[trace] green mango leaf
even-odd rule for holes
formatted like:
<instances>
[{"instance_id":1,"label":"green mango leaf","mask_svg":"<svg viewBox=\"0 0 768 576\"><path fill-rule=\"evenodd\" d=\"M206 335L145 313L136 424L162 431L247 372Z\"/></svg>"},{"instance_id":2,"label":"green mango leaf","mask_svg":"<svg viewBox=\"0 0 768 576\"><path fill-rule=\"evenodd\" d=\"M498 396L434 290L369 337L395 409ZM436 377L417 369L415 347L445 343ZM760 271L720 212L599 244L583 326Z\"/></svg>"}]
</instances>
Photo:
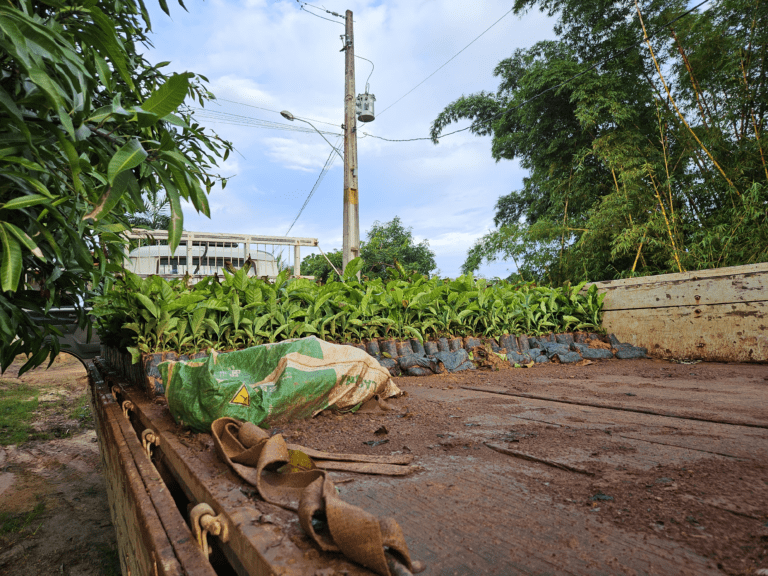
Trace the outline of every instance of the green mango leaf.
<instances>
[{"instance_id":1,"label":"green mango leaf","mask_svg":"<svg viewBox=\"0 0 768 576\"><path fill-rule=\"evenodd\" d=\"M6 227L6 223L0 221L0 242L2 245L2 263L0 263L0 288L6 292L16 291L20 279L22 268L22 254L21 247L19 243Z\"/></svg>"},{"instance_id":2,"label":"green mango leaf","mask_svg":"<svg viewBox=\"0 0 768 576\"><path fill-rule=\"evenodd\" d=\"M162 120L171 124L177 126L184 128L189 128L189 125L180 117L176 115L171 113L163 117Z\"/></svg>"},{"instance_id":3,"label":"green mango leaf","mask_svg":"<svg viewBox=\"0 0 768 576\"><path fill-rule=\"evenodd\" d=\"M177 109L180 104L182 104L187 95L189 86L189 74L174 74L143 103L141 107L144 112L154 114L158 120L167 116Z\"/></svg>"},{"instance_id":4,"label":"green mango leaf","mask_svg":"<svg viewBox=\"0 0 768 576\"><path fill-rule=\"evenodd\" d=\"M3 224L11 234L13 234L22 245L32 252L36 256L44 261L46 260L44 255L35 242L23 231L13 224L7 222Z\"/></svg>"},{"instance_id":5,"label":"green mango leaf","mask_svg":"<svg viewBox=\"0 0 768 576\"><path fill-rule=\"evenodd\" d=\"M109 92L113 92L113 82L112 73L109 68L107 64L105 59L98 54L94 54L94 58L96 65L98 73L99 78Z\"/></svg>"},{"instance_id":6,"label":"green mango leaf","mask_svg":"<svg viewBox=\"0 0 768 576\"><path fill-rule=\"evenodd\" d=\"M131 139L113 156L108 165L108 180L110 185L113 185L115 179L118 175L139 165L149 156L142 146L138 139Z\"/></svg>"},{"instance_id":7,"label":"green mango leaf","mask_svg":"<svg viewBox=\"0 0 768 576\"><path fill-rule=\"evenodd\" d=\"M170 201L171 209L170 220L168 232L168 241L171 251L175 251L179 243L183 229L183 217L178 190L173 186L166 186L166 192Z\"/></svg>"},{"instance_id":8,"label":"green mango leaf","mask_svg":"<svg viewBox=\"0 0 768 576\"><path fill-rule=\"evenodd\" d=\"M4 204L0 205L0 209L20 209L51 202L51 198L37 194L33 194L15 198Z\"/></svg>"},{"instance_id":9,"label":"green mango leaf","mask_svg":"<svg viewBox=\"0 0 768 576\"><path fill-rule=\"evenodd\" d=\"M135 183L135 176L130 172L122 172L115 178L112 186L109 186L100 199L98 203L91 212L83 216L82 220L86 220L90 218L97 220L111 211L118 203L127 189L130 181L133 180Z\"/></svg>"},{"instance_id":10,"label":"green mango leaf","mask_svg":"<svg viewBox=\"0 0 768 576\"><path fill-rule=\"evenodd\" d=\"M93 112L87 120L88 122L101 123L106 120L114 114L113 109L111 105L107 105L99 108Z\"/></svg>"},{"instance_id":11,"label":"green mango leaf","mask_svg":"<svg viewBox=\"0 0 768 576\"><path fill-rule=\"evenodd\" d=\"M6 90L0 87L0 105L16 119L19 123L23 123L23 118L20 110L13 99L11 97Z\"/></svg>"}]
</instances>

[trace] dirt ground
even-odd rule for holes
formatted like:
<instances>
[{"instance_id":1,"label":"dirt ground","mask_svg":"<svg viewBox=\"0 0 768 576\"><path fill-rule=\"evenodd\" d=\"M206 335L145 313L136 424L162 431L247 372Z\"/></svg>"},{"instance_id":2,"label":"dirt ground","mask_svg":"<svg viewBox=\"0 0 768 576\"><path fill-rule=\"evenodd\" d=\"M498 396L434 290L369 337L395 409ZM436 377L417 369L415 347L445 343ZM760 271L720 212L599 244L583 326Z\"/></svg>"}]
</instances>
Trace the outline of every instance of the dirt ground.
<instances>
[{"instance_id":1,"label":"dirt ground","mask_svg":"<svg viewBox=\"0 0 768 576\"><path fill-rule=\"evenodd\" d=\"M71 356L62 353L48 370L42 367L17 377L22 361L18 359L0 378L0 390L32 390L39 401L27 436L31 439L17 444L0 445L0 574L11 576L25 576L61 574L71 576L117 576L120 572L114 530L111 521L98 447L88 400L87 375L81 363Z\"/></svg>"},{"instance_id":2,"label":"dirt ground","mask_svg":"<svg viewBox=\"0 0 768 576\"><path fill-rule=\"evenodd\" d=\"M483 508L482 491L510 490L508 504L524 518L507 522L507 535L499 532L503 514L489 525L459 524L458 532L476 529L494 537L487 544L498 550L508 539L517 545L516 565L528 567L521 573L540 573L532 568L537 555L551 557L546 573L603 574L577 558L594 557L595 549L583 554L584 538L578 533L565 540L548 540L538 531L544 525L583 517L587 531L606 546L605 554L616 554L614 574L632 573L621 554L610 547L612 541L648 547L647 555L662 549L673 558L699 561L700 573L747 575L768 573L768 365L681 363L653 360L614 360L578 366L540 365L530 369L507 369L395 380L406 394L392 403L394 410L369 414L322 413L318 418L272 429L292 442L328 451L382 454L411 453L425 468L406 479L393 479L389 484L400 491L392 504L378 497L380 506L417 503L408 493L440 499L450 497L449 513L468 516ZM85 393L84 368L65 355L49 370L37 370L15 379L13 368L3 375L0 386L26 385L40 389L40 406L32 441L0 448L0 574L18 575L39 574L118 575L119 567L95 436L88 418L74 417ZM467 562L466 574L494 573L493 564L472 566L473 549L462 550L460 535L435 557L414 545L415 557L427 561L428 574L440 574L441 557L461 556ZM357 475L353 481L339 485L344 499L368 508L375 504L368 495L376 482ZM441 528L421 525L418 513L399 520L406 534ZM695 573L671 562L649 574ZM494 477L472 477L472 473L492 469L502 471ZM530 537L531 556L520 555L523 538ZM540 510L533 521L524 520L532 509ZM637 557L645 550L624 552Z\"/></svg>"}]
</instances>

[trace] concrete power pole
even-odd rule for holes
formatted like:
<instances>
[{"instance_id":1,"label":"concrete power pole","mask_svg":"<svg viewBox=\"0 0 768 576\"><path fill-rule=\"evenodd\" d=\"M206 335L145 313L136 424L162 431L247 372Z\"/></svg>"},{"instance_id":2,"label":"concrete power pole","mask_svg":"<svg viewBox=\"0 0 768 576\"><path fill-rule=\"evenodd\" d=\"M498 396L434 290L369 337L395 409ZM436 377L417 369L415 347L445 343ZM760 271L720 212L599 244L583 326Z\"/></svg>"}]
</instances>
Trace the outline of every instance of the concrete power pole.
<instances>
[{"instance_id":1,"label":"concrete power pole","mask_svg":"<svg viewBox=\"0 0 768 576\"><path fill-rule=\"evenodd\" d=\"M352 11L346 10L346 32L344 45L345 55L345 95L344 148L344 192L343 215L343 241L342 270L346 269L348 262L359 256L360 248L359 219L358 188L357 153L355 72L354 51L353 20Z\"/></svg>"}]
</instances>

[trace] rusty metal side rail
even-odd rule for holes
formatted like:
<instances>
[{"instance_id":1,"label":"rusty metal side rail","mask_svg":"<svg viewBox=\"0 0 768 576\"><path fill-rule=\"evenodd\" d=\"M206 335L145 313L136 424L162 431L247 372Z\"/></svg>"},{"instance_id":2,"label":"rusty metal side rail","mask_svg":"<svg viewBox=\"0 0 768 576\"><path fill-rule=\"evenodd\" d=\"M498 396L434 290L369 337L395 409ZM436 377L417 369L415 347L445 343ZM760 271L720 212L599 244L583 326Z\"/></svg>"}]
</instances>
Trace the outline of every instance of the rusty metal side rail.
<instances>
[{"instance_id":1,"label":"rusty metal side rail","mask_svg":"<svg viewBox=\"0 0 768 576\"><path fill-rule=\"evenodd\" d=\"M122 572L123 576L217 576L194 542L194 537L178 511L166 487L97 367L89 360L88 367L92 405L113 524L116 530Z\"/></svg>"},{"instance_id":2,"label":"rusty metal side rail","mask_svg":"<svg viewBox=\"0 0 768 576\"><path fill-rule=\"evenodd\" d=\"M252 497L254 490L239 479L218 458L211 444L207 449L197 449L179 436L179 429L164 406L154 403L141 391L134 387L127 387L121 390L121 397L131 402L133 415L139 428L151 430L158 443L153 449L154 458L160 460L184 491L191 504L206 503L227 525L228 536L226 542L217 540L217 544L234 570L242 576L277 574L288 576L314 575L319 571L352 576L372 576L372 572L350 562L339 555L319 552L301 532L294 514ZM109 379L116 382L120 379L115 374Z\"/></svg>"}]
</instances>

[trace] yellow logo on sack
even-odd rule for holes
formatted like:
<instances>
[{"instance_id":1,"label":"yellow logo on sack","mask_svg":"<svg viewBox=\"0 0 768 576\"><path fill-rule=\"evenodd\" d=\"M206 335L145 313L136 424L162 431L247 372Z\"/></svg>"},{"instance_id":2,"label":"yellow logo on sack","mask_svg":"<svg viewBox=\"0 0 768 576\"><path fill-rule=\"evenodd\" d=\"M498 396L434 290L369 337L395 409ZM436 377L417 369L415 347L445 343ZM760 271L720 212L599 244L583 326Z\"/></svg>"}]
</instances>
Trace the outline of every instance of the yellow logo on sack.
<instances>
[{"instance_id":1,"label":"yellow logo on sack","mask_svg":"<svg viewBox=\"0 0 768 576\"><path fill-rule=\"evenodd\" d=\"M248 407L250 406L250 395L244 383L239 389L233 398L230 402L230 404L235 404L242 405Z\"/></svg>"}]
</instances>

